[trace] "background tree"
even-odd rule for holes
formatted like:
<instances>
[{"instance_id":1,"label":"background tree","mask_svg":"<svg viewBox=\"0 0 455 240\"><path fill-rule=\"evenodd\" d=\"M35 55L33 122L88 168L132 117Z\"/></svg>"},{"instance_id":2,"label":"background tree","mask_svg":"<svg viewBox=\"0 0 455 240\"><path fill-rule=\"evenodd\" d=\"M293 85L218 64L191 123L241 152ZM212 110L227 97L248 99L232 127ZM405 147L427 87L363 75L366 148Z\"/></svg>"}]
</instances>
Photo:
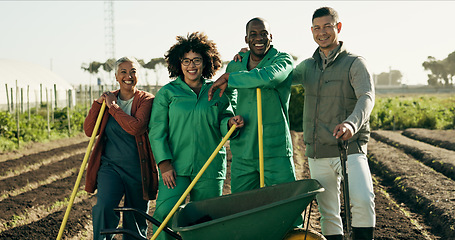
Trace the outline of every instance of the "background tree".
<instances>
[{"instance_id":1,"label":"background tree","mask_svg":"<svg viewBox=\"0 0 455 240\"><path fill-rule=\"evenodd\" d=\"M449 78L450 80L449 84L452 85L453 85L454 81L453 80L455 79L453 79L455 75L455 51L451 53L450 53L447 58L447 71L450 76Z\"/></svg>"},{"instance_id":2,"label":"background tree","mask_svg":"<svg viewBox=\"0 0 455 240\"><path fill-rule=\"evenodd\" d=\"M448 55L448 57L442 60L437 60L434 56L429 56L426 61L421 64L425 70L432 71L428 76L428 84L434 86L453 86L453 79L455 75L455 52L453 52Z\"/></svg>"},{"instance_id":3,"label":"background tree","mask_svg":"<svg viewBox=\"0 0 455 240\"><path fill-rule=\"evenodd\" d=\"M148 62L146 64L144 60L138 60L139 62L145 69L152 70L154 74L156 79L155 83L157 84L155 85L160 85L158 84L161 74L161 72L164 68L165 70L165 65L166 63L164 58L162 57L158 58L153 58ZM149 75L146 72L146 77L145 77L147 84L149 84L147 75Z\"/></svg>"},{"instance_id":4,"label":"background tree","mask_svg":"<svg viewBox=\"0 0 455 240\"><path fill-rule=\"evenodd\" d=\"M108 59L105 63L102 64L104 70L109 73L113 71L115 67L116 60L114 58L110 58L112 59Z\"/></svg>"},{"instance_id":5,"label":"background tree","mask_svg":"<svg viewBox=\"0 0 455 240\"><path fill-rule=\"evenodd\" d=\"M103 68L104 71L108 73L108 79L111 79L111 83L114 84L116 82L114 77L112 76L112 72L114 72L115 65L116 61L117 60L113 58L109 58L111 59L106 60L106 62L102 64Z\"/></svg>"},{"instance_id":6,"label":"background tree","mask_svg":"<svg viewBox=\"0 0 455 240\"><path fill-rule=\"evenodd\" d=\"M84 63L81 66L81 67L84 71L88 71L91 74L97 74L99 71L99 69L103 64L99 62L95 61L93 61L88 64Z\"/></svg>"},{"instance_id":7,"label":"background tree","mask_svg":"<svg viewBox=\"0 0 455 240\"><path fill-rule=\"evenodd\" d=\"M392 85L394 86L401 85L402 77L403 77L402 73L398 70L391 70L388 72L383 72L379 74L374 74L374 78L376 81L376 85L384 86L385 85L387 86Z\"/></svg>"},{"instance_id":8,"label":"background tree","mask_svg":"<svg viewBox=\"0 0 455 240\"><path fill-rule=\"evenodd\" d=\"M82 69L85 71L89 72L90 76L98 74L99 70L99 69L102 65L102 63L95 61L92 62L88 63L89 64L85 63L84 62L81 66L81 70ZM91 76L90 78L90 85L91 83Z\"/></svg>"},{"instance_id":9,"label":"background tree","mask_svg":"<svg viewBox=\"0 0 455 240\"><path fill-rule=\"evenodd\" d=\"M163 66L165 65L165 61L164 58L160 57L162 58L152 58L150 61L143 65L143 67L149 69L154 70L158 64L162 64Z\"/></svg>"}]
</instances>

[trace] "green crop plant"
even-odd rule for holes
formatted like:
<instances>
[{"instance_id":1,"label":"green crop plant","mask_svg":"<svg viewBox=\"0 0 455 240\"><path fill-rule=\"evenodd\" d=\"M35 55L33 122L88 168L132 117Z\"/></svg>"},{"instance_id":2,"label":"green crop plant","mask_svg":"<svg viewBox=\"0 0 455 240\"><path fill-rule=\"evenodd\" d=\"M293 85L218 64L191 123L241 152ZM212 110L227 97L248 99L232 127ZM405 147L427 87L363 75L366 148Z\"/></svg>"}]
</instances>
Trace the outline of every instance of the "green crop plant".
<instances>
[{"instance_id":1,"label":"green crop plant","mask_svg":"<svg viewBox=\"0 0 455 240\"><path fill-rule=\"evenodd\" d=\"M380 97L376 98L375 105L371 114L370 123L372 129L397 130L403 130L409 128L443 129L453 129L455 125L455 97L449 96L428 96L426 95L418 97L412 96Z\"/></svg>"}]
</instances>

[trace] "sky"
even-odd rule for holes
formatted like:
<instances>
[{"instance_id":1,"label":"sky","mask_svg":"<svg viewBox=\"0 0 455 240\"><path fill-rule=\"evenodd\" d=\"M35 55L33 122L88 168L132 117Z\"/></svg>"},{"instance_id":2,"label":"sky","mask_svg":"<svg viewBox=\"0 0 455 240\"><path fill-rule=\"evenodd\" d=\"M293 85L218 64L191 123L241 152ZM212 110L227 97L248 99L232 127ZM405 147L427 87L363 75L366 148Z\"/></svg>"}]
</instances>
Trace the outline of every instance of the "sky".
<instances>
[{"instance_id":1,"label":"sky","mask_svg":"<svg viewBox=\"0 0 455 240\"><path fill-rule=\"evenodd\" d=\"M402 83L409 85L427 84L427 72L423 69L422 64L429 55L442 60L455 50L455 36L453 11L455 7L455 1L114 1L115 57L134 56L147 62L153 58L163 57L167 50L176 42L175 38L196 31L205 32L217 45L223 61L231 60L237 51L246 46L244 39L246 22L253 17L262 17L269 21L273 38L272 43L278 50L290 53L298 58L297 63L311 56L317 47L310 30L312 13L319 7L330 6L338 11L342 28L339 38L350 51L365 58L372 73L376 74L398 69L403 75ZM0 1L0 58L20 60L34 63L51 70L74 85L93 83L96 79L81 69L82 64L94 61L104 62L108 58L105 33L105 1ZM168 83L167 73L165 69L158 73L148 72L139 79L155 85L157 78L160 84ZM104 74L100 76L105 83L112 82L114 77Z\"/></svg>"}]
</instances>

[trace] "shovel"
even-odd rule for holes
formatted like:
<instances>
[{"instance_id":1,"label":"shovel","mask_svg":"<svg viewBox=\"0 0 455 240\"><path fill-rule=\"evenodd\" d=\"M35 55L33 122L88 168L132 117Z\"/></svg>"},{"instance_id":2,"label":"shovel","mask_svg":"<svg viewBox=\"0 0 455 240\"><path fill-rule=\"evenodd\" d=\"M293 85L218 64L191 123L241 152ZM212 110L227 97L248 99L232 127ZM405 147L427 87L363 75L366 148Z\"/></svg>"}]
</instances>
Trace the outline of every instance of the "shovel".
<instances>
[{"instance_id":1,"label":"shovel","mask_svg":"<svg viewBox=\"0 0 455 240\"><path fill-rule=\"evenodd\" d=\"M352 238L351 214L350 204L348 179L347 166L348 141L343 141L345 140L338 139L338 147L340 154L340 159L342 168L343 182L343 194L345 210L346 233L345 238L347 240L351 240Z\"/></svg>"}]
</instances>

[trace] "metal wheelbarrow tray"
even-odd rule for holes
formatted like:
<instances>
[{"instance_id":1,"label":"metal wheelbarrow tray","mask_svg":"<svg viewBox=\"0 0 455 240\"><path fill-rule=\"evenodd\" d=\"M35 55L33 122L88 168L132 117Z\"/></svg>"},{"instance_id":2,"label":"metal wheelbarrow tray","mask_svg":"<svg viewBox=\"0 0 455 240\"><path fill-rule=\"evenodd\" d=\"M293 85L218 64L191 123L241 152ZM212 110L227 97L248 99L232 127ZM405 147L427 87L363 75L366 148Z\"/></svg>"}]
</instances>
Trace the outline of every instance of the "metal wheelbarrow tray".
<instances>
[{"instance_id":1,"label":"metal wheelbarrow tray","mask_svg":"<svg viewBox=\"0 0 455 240\"><path fill-rule=\"evenodd\" d=\"M195 202L190 202L185 205L180 206L173 219L172 229L180 233L184 240L197 240L206 239L229 240L242 239L249 240L256 239L279 240L283 238L299 216L307 206L315 197L316 194L324 191L319 182L313 179L305 179L294 182L279 184L258 189L223 196Z\"/></svg>"}]
</instances>

